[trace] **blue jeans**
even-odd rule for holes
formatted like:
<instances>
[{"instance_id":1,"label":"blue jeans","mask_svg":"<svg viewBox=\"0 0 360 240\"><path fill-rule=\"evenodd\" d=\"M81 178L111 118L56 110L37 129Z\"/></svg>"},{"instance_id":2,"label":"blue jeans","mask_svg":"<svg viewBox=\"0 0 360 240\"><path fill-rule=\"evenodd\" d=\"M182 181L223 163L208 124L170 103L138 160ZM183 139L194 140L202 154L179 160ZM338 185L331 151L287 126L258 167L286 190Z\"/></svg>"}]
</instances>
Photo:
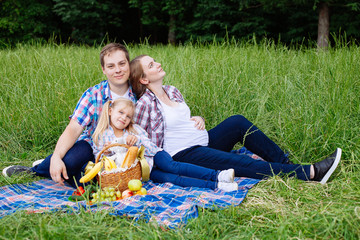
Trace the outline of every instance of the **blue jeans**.
<instances>
[{"instance_id":1,"label":"blue jeans","mask_svg":"<svg viewBox=\"0 0 360 240\"><path fill-rule=\"evenodd\" d=\"M280 148L253 124L244 117L240 115L236 115L228 118L214 128L208 131L209 135L209 143L207 147L199 146L194 146L179 152L172 157L176 161L190 163L213 169L222 170L234 167L236 176L241 177L248 177L258 179L262 179L270 176L279 175L283 175L294 176L302 180L310 180L310 165L287 164L288 159ZM242 143L245 147L265 160L266 161L256 160L246 155L239 155L230 153L234 146L238 142Z\"/></svg>"},{"instance_id":2,"label":"blue jeans","mask_svg":"<svg viewBox=\"0 0 360 240\"><path fill-rule=\"evenodd\" d=\"M80 175L83 173L86 166L89 161L95 161L94 154L93 156L93 151L89 143L83 140L82 140L75 143L72 148L69 149L62 160L65 164L67 172L69 179L66 181L75 188L77 183L78 187L84 185L78 182L82 176ZM35 175L51 178L49 170L50 166L50 161L52 154L46 157L44 161L31 169L37 174Z\"/></svg>"},{"instance_id":3,"label":"blue jeans","mask_svg":"<svg viewBox=\"0 0 360 240\"><path fill-rule=\"evenodd\" d=\"M184 187L192 187L209 188L214 190L217 186L217 178L220 171L215 170L187 163L178 162L174 161L168 153L164 151L159 151L154 157L154 167L150 175L150 179L154 181L159 183L168 182Z\"/></svg>"}]
</instances>

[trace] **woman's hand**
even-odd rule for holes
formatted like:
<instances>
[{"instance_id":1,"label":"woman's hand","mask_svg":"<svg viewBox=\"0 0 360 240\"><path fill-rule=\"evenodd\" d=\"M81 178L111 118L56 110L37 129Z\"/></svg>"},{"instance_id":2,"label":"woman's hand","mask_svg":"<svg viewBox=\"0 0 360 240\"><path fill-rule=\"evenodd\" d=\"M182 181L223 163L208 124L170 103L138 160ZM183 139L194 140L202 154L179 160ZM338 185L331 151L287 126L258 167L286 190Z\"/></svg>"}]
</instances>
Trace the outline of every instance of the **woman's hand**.
<instances>
[{"instance_id":1,"label":"woman's hand","mask_svg":"<svg viewBox=\"0 0 360 240\"><path fill-rule=\"evenodd\" d=\"M126 138L126 144L130 146L133 146L137 141L137 137L133 135L128 135Z\"/></svg>"},{"instance_id":2,"label":"woman's hand","mask_svg":"<svg viewBox=\"0 0 360 240\"><path fill-rule=\"evenodd\" d=\"M195 117L191 117L190 120L195 121L195 127L199 130L204 130L205 128L205 122L203 118L199 116L193 116Z\"/></svg>"}]
</instances>

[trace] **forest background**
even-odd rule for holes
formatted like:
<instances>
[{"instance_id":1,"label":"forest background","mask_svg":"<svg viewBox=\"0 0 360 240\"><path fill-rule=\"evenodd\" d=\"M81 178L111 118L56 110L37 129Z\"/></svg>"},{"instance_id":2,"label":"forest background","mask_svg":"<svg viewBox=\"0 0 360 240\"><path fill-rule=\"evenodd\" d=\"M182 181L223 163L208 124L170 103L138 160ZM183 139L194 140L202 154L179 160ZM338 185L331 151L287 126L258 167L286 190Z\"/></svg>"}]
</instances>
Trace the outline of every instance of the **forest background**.
<instances>
[{"instance_id":1,"label":"forest background","mask_svg":"<svg viewBox=\"0 0 360 240\"><path fill-rule=\"evenodd\" d=\"M15 46L17 43L37 40L46 41L50 39L55 42L84 44L89 45L99 44L103 41L114 41L130 43L148 42L152 44L163 43L181 44L191 41L221 41L225 38L236 40L254 38L266 38L281 42L288 45L312 45L316 43L322 47L327 47L331 42L333 36L346 36L346 39L358 39L360 35L360 2L355 0L313 0L309 1L301 0L181 0L130 0L126 1L104 0L0 0L0 48Z\"/></svg>"}]
</instances>

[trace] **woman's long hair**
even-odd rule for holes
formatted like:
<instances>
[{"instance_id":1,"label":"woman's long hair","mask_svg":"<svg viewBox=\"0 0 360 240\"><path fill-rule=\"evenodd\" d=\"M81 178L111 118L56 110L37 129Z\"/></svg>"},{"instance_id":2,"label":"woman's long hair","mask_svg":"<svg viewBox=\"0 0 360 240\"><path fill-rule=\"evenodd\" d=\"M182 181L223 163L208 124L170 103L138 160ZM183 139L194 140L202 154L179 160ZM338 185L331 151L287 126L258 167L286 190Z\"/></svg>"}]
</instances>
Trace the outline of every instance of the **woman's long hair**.
<instances>
[{"instance_id":1,"label":"woman's long hair","mask_svg":"<svg viewBox=\"0 0 360 240\"><path fill-rule=\"evenodd\" d=\"M135 109L135 104L130 100L122 97L115 100L106 102L103 106L97 126L92 136L94 144L98 146L99 140L99 139L103 134L105 130L109 128L110 124L110 115L109 117L110 108L114 109L114 107L120 104L123 104L125 109L125 107L129 107L133 113L134 115ZM132 133L137 134L137 132L134 127L133 125L134 123L132 118L129 124L125 129L129 132Z\"/></svg>"},{"instance_id":2,"label":"woman's long hair","mask_svg":"<svg viewBox=\"0 0 360 240\"><path fill-rule=\"evenodd\" d=\"M142 66L140 62L140 60L144 57L149 55L139 55L130 62L130 74L129 78L132 88L138 99L143 95L146 89L146 86L141 83L140 84L140 79L144 77L146 77Z\"/></svg>"}]
</instances>

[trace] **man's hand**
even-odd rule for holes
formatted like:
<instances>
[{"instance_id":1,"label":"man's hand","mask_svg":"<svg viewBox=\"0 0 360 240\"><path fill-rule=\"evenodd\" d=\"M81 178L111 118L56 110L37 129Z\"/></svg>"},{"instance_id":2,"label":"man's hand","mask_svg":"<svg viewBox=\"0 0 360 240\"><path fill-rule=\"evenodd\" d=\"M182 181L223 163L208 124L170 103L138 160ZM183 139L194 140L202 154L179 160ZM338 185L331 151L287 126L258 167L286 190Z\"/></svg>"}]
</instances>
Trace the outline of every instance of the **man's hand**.
<instances>
[{"instance_id":1,"label":"man's hand","mask_svg":"<svg viewBox=\"0 0 360 240\"><path fill-rule=\"evenodd\" d=\"M205 122L203 118L199 116L193 116L195 117L191 117L190 120L195 121L195 127L199 130L204 130L205 128Z\"/></svg>"},{"instance_id":2,"label":"man's hand","mask_svg":"<svg viewBox=\"0 0 360 240\"><path fill-rule=\"evenodd\" d=\"M82 126L78 124L75 120L70 120L70 122L60 137L57 143L53 154L50 160L50 167L49 172L52 180L58 183L63 184L65 180L69 179L66 168L65 164L62 160L69 149L73 146L77 139L79 137L83 130Z\"/></svg>"},{"instance_id":3,"label":"man's hand","mask_svg":"<svg viewBox=\"0 0 360 240\"><path fill-rule=\"evenodd\" d=\"M137 137L133 135L128 135L126 138L126 144L130 146L133 146L137 141Z\"/></svg>"},{"instance_id":4,"label":"man's hand","mask_svg":"<svg viewBox=\"0 0 360 240\"><path fill-rule=\"evenodd\" d=\"M61 158L55 155L53 155L50 160L50 173L52 180L63 185L64 184L64 180L68 180L68 177L65 164L64 163Z\"/></svg>"}]
</instances>

